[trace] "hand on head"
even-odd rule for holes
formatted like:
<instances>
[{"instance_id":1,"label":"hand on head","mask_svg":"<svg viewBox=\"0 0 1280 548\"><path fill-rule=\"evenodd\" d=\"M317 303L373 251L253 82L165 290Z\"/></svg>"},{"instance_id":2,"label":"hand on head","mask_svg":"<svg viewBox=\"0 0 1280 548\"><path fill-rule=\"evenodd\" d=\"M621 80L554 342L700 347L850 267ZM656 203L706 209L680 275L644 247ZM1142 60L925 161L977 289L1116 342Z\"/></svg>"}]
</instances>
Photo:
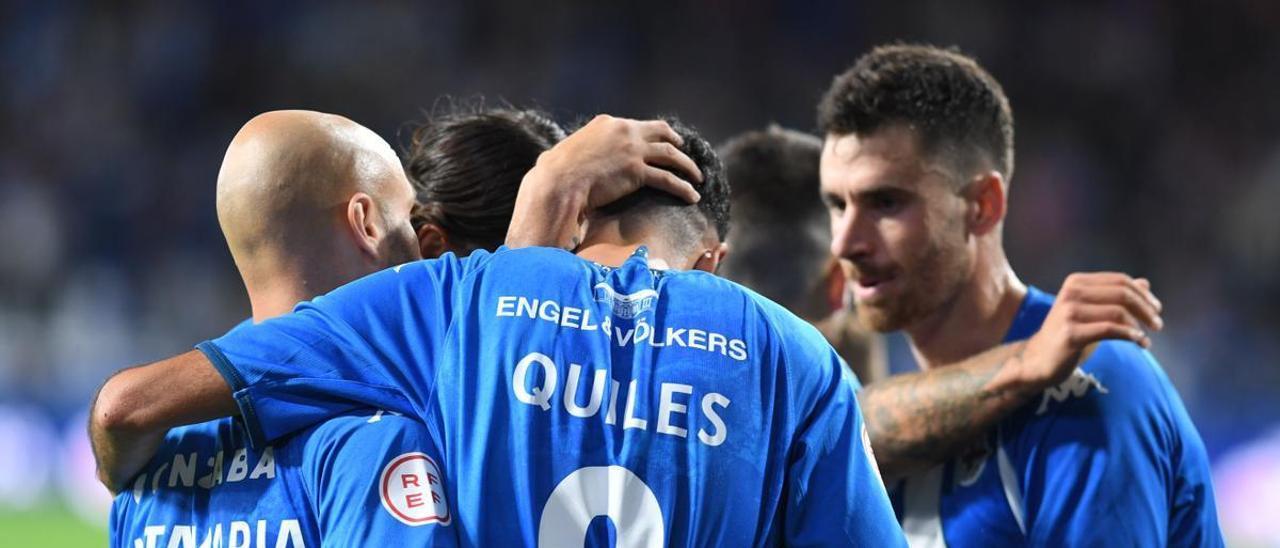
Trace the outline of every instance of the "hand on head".
<instances>
[{"instance_id":1,"label":"hand on head","mask_svg":"<svg viewBox=\"0 0 1280 548\"><path fill-rule=\"evenodd\" d=\"M600 115L540 156L536 165L526 176L521 186L506 244L511 248L545 244L571 249L573 242L581 240L581 225L587 213L647 187L664 191L691 203L699 201L699 194L690 181L701 182L702 175L696 163L678 148L684 141L667 122L633 120ZM546 226L549 214L557 226Z\"/></svg>"}]
</instances>

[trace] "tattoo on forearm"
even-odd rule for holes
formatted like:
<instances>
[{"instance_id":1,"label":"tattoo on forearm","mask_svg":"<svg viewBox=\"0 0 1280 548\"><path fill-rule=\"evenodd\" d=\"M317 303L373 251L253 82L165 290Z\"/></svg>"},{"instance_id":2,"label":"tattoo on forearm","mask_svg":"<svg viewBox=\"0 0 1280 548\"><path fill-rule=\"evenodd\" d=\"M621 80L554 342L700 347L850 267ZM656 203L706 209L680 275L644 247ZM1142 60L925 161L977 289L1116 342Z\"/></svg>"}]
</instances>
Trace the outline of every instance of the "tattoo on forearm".
<instances>
[{"instance_id":1,"label":"tattoo on forearm","mask_svg":"<svg viewBox=\"0 0 1280 548\"><path fill-rule=\"evenodd\" d=\"M928 372L899 375L867 386L860 395L861 405L867 418L868 432L882 470L886 475L895 476L910 470L933 465L954 456L986 432L1020 402L1007 391L993 386L992 381L1003 366L1011 360L1021 360L1021 347L1016 354L991 366L975 371L961 367L946 367Z\"/></svg>"}]
</instances>

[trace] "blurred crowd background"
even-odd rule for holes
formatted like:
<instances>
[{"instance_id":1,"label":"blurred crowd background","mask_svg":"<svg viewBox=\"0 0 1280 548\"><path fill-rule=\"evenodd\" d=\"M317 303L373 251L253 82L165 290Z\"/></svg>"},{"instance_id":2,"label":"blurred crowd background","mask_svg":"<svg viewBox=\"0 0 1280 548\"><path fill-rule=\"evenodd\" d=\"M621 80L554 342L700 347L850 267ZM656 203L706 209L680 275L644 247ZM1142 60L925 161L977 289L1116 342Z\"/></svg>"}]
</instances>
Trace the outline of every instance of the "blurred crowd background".
<instances>
[{"instance_id":1,"label":"blurred crowd background","mask_svg":"<svg viewBox=\"0 0 1280 548\"><path fill-rule=\"evenodd\" d=\"M772 122L812 132L815 104L833 76L874 45L898 39L956 46L977 57L1004 86L1015 110L1017 161L1005 238L1015 269L1029 282L1053 291L1072 270L1116 269L1148 276L1165 304L1166 328L1153 350L1175 382L1212 455L1223 524L1237 543L1280 544L1280 325L1280 35L1280 3L1235 1L1204 4L1147 0L1069 2L779 2L703 0L678 8L638 2L109 2L14 0L0 2L0 516L56 505L79 508L87 521L104 524L105 496L93 481L82 416L95 388L114 370L185 350L248 316L248 305L214 216L214 183L225 146L241 124L260 111L304 107L344 114L402 145L415 122L445 97L539 106L565 123L600 112L636 117L675 113L716 142ZM897 340L892 353L894 370L913 368Z\"/></svg>"}]
</instances>

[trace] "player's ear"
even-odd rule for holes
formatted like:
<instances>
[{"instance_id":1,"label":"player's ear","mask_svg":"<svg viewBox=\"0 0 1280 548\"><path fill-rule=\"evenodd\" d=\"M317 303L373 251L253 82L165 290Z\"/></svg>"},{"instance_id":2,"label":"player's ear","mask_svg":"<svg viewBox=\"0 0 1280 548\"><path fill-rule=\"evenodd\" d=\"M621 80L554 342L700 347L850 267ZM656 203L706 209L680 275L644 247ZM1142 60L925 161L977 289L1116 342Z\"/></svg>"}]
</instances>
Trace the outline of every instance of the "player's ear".
<instances>
[{"instance_id":1,"label":"player's ear","mask_svg":"<svg viewBox=\"0 0 1280 548\"><path fill-rule=\"evenodd\" d=\"M423 259L432 259L437 258L447 252L452 250L449 244L446 231L437 225L430 223L426 223L418 229L417 234L420 252Z\"/></svg>"},{"instance_id":2,"label":"player's ear","mask_svg":"<svg viewBox=\"0 0 1280 548\"><path fill-rule=\"evenodd\" d=\"M992 170L980 174L974 177L966 188L964 193L968 207L966 220L970 230L975 234L984 235L996 229L1004 219L1007 205L1007 198L1003 176L998 172Z\"/></svg>"},{"instance_id":3,"label":"player's ear","mask_svg":"<svg viewBox=\"0 0 1280 548\"><path fill-rule=\"evenodd\" d=\"M348 228L354 239L357 248L365 255L372 260L377 260L379 256L380 243L384 235L376 205L370 196L362 192L356 192L348 201L346 213L346 217Z\"/></svg>"},{"instance_id":4,"label":"player's ear","mask_svg":"<svg viewBox=\"0 0 1280 548\"><path fill-rule=\"evenodd\" d=\"M721 242L713 248L704 250L695 262L693 268L710 273L716 273L721 262L727 258L730 249L728 244Z\"/></svg>"}]
</instances>

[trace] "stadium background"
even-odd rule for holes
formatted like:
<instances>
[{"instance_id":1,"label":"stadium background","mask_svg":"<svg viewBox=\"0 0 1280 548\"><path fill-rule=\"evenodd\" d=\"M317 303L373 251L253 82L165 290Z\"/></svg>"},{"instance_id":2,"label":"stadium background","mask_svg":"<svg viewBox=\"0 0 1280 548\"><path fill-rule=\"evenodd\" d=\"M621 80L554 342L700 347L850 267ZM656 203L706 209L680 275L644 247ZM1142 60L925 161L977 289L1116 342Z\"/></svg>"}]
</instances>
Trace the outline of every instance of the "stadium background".
<instances>
[{"instance_id":1,"label":"stadium background","mask_svg":"<svg viewBox=\"0 0 1280 548\"><path fill-rule=\"evenodd\" d=\"M700 1L676 10L646 3L436 2L351 3L309 2L95 2L16 0L0 3L0 374L0 534L8 545L102 545L106 498L93 480L82 413L96 386L114 369L180 352L247 316L247 302L217 227L213 204L214 181L225 145L242 122L265 109L308 108L344 114L403 144L411 122L443 95L542 106L565 122L597 111L636 117L676 112L714 141L772 122L812 131L815 103L832 77L874 44L900 39L957 45L976 57L1002 82L1015 108L1018 159L1005 240L1022 279L1051 290L1073 269L1118 269L1149 276L1165 304L1168 327L1154 349L1183 395L1214 461L1221 517L1232 544L1280 545L1280 268L1280 43L1280 3L1227 1L1208 6L1151 0L1071 3L817 2ZM897 340L893 368L912 367Z\"/></svg>"}]
</instances>

